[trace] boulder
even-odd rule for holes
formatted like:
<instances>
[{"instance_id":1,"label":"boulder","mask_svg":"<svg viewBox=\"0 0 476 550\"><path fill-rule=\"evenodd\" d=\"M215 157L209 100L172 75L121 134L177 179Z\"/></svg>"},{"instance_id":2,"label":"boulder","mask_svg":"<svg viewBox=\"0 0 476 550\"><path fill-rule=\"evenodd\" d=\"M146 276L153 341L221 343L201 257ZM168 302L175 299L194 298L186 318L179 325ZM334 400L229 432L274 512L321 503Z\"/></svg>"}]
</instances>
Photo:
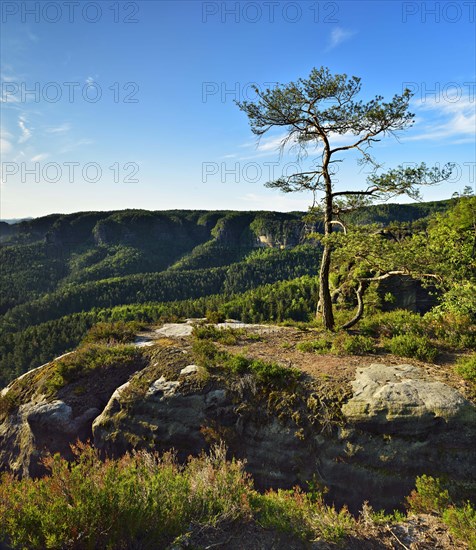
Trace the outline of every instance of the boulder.
<instances>
[{"instance_id":1,"label":"boulder","mask_svg":"<svg viewBox=\"0 0 476 550\"><path fill-rule=\"evenodd\" d=\"M352 383L353 396L343 407L343 413L350 422L368 426L385 433L397 432L402 435L406 434L419 435L438 428L442 423L468 422L476 425L475 407L454 389L439 381L431 380L421 368L406 364L392 366L373 364L367 367L357 369L356 378Z\"/></svg>"}]
</instances>

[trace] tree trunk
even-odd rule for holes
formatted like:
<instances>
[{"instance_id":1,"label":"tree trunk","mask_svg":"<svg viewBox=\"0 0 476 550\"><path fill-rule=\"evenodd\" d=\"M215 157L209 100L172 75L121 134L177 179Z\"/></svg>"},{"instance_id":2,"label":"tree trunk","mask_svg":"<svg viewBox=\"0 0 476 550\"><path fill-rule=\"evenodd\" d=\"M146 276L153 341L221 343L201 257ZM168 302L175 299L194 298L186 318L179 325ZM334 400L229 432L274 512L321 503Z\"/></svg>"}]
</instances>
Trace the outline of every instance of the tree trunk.
<instances>
[{"instance_id":1,"label":"tree trunk","mask_svg":"<svg viewBox=\"0 0 476 550\"><path fill-rule=\"evenodd\" d=\"M362 281L359 281L359 287L355 290L357 299L357 309L356 313L353 318L341 327L342 329L346 329L350 328L356 324L361 318L363 316L364 310L363 294L364 288Z\"/></svg>"},{"instance_id":2,"label":"tree trunk","mask_svg":"<svg viewBox=\"0 0 476 550\"><path fill-rule=\"evenodd\" d=\"M331 261L331 245L326 240L324 247L321 263L319 279L319 296L320 308L324 327L328 330L334 330L334 321L332 301L329 285L329 276ZM325 140L325 150L323 162L323 174L325 182L325 200L324 223L324 235L329 236L332 231L333 203L332 186L330 175L328 170L330 158L329 146L327 140Z\"/></svg>"},{"instance_id":3,"label":"tree trunk","mask_svg":"<svg viewBox=\"0 0 476 550\"><path fill-rule=\"evenodd\" d=\"M321 313L324 326L327 330L333 330L334 326L334 320L331 295L329 288L329 274L331 258L331 252L330 247L327 243L324 248L321 264L319 280L319 291L320 313Z\"/></svg>"}]
</instances>

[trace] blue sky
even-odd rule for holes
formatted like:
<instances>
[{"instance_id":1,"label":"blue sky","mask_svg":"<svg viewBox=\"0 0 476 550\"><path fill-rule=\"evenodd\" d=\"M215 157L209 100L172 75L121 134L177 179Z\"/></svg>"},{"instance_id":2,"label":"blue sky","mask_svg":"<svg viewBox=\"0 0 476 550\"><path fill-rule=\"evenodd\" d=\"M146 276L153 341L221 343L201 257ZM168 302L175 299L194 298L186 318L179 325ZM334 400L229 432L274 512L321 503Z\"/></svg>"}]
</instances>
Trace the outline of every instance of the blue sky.
<instances>
[{"instance_id":1,"label":"blue sky","mask_svg":"<svg viewBox=\"0 0 476 550\"><path fill-rule=\"evenodd\" d=\"M144 1L120 2L3 1L1 19L1 143L2 149L1 218L40 216L48 213L129 208L166 209L256 209L287 210L306 209L311 197L304 194L285 195L262 187L269 177L291 169L296 157L289 151L280 160L276 147L282 135L277 131L257 144L245 116L234 103L233 99L254 99L249 83L264 87L306 77L313 67L327 66L333 72L362 77L362 99L380 94L389 99L407 86L415 91L412 107L417 122L398 139L388 138L375 146L374 155L388 168L404 163L457 163L452 181L423 191L425 200L445 199L468 185L475 187L476 169L476 2L339 1L263 2ZM336 187L354 189L365 182L365 175L350 154L339 167Z\"/></svg>"}]
</instances>

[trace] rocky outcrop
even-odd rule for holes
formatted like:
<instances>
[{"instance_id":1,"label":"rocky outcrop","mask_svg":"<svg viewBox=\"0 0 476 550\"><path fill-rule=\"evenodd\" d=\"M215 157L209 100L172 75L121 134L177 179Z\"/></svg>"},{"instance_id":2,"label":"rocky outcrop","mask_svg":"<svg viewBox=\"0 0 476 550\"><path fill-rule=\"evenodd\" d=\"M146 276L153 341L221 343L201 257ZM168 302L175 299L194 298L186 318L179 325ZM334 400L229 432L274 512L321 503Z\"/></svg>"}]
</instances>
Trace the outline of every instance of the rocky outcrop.
<instances>
[{"instance_id":1,"label":"rocky outcrop","mask_svg":"<svg viewBox=\"0 0 476 550\"><path fill-rule=\"evenodd\" d=\"M455 390L440 382L430 379L421 368L410 365L385 366L380 363L357 369L356 378L353 383L353 396L342 408L347 421L337 436L344 443L339 461L333 461L326 457L323 464L323 476L333 480L332 489L339 499L343 496L351 502L355 502L364 486L370 501L388 509L402 501L412 488L415 477L424 473L449 479L461 492L469 497L475 488L474 483L476 476L476 451L474 444L476 433L476 408Z\"/></svg>"},{"instance_id":2,"label":"rocky outcrop","mask_svg":"<svg viewBox=\"0 0 476 550\"><path fill-rule=\"evenodd\" d=\"M220 376L212 376L204 369L189 362L189 354L177 348L169 348L158 350L153 364L131 378L130 382L116 390L102 413L93 422L93 439L95 446L110 456L118 456L127 451L138 448L163 451L175 449L180 460L207 450L212 443L224 440L228 447L230 454L247 460L247 466L259 486L291 487L297 483L302 483L313 468L313 460L309 455L307 444L296 437L297 426L290 420L279 420L273 412L257 406L257 400L251 395L256 390L252 376L246 375L239 380L226 380ZM245 394L249 396L250 400L244 399ZM298 467L306 464L304 469Z\"/></svg>"},{"instance_id":3,"label":"rocky outcrop","mask_svg":"<svg viewBox=\"0 0 476 550\"><path fill-rule=\"evenodd\" d=\"M0 425L0 463L3 469L8 469L20 475L37 475L42 473L43 469L39 461L42 451L46 449L53 453L58 452L69 457L70 451L69 445L75 443L77 439L86 441L91 433L91 422L101 411L94 407L89 408L77 416L74 416L72 407L60 400L48 402L45 397L39 396L39 400L35 399L20 406L17 411L9 415L8 419L3 421Z\"/></svg>"},{"instance_id":4,"label":"rocky outcrop","mask_svg":"<svg viewBox=\"0 0 476 550\"><path fill-rule=\"evenodd\" d=\"M72 457L71 446L79 440L84 442L92 438L92 422L103 410L115 389L126 381L135 369L144 366L140 360L136 364L123 367L116 365L93 372L89 372L77 380L53 391L51 383L57 374L58 359L21 376L2 390L0 397L0 471L9 470L20 476L28 475L33 476L41 475L45 471L40 461L45 452L59 453L68 458Z\"/></svg>"},{"instance_id":5,"label":"rocky outcrop","mask_svg":"<svg viewBox=\"0 0 476 550\"><path fill-rule=\"evenodd\" d=\"M4 416L0 426L0 466L20 474L39 475L41 471L38 461L45 450L69 455L69 446L77 440L90 440L107 456L118 456L135 449L158 451L175 450L180 460L209 449L210 445L220 440L226 443L230 455L246 459L246 466L259 488L286 488L316 480L329 488L329 499L339 505L346 504L356 512L366 499L376 508L394 509L412 488L416 476L424 474L447 477L463 491L474 489L470 482L476 478L476 457L473 443L476 435L476 409L454 389L428 377L422 369L413 365L374 365L358 367L351 391L327 378L303 378L287 385L263 384L252 373L234 374L215 365L207 369L197 364L187 339L192 321L182 325L183 332L177 333L177 326L171 324L142 336L139 344L152 343L140 349L148 361L123 370L118 366L65 386L55 393L44 391L55 372L54 363L43 366L13 383L3 395L3 400L13 395L18 403Z\"/></svg>"},{"instance_id":6,"label":"rocky outcrop","mask_svg":"<svg viewBox=\"0 0 476 550\"><path fill-rule=\"evenodd\" d=\"M367 367L358 369L356 378L353 384L353 397L343 407L343 411L349 421L385 434L393 431L401 435L410 435L419 436L438 429L443 423L449 425L456 422L460 424L467 422L476 426L475 408L454 389L440 382L430 379L421 368L410 365L387 366L380 364L374 364Z\"/></svg>"}]
</instances>

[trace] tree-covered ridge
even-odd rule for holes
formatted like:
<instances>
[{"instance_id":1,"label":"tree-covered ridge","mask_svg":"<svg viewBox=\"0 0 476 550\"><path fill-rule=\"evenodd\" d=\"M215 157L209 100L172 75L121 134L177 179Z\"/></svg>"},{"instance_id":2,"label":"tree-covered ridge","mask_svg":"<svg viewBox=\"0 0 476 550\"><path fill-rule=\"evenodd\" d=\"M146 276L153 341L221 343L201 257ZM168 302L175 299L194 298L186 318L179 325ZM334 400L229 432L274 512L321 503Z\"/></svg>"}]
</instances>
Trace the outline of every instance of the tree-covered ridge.
<instances>
[{"instance_id":1,"label":"tree-covered ridge","mask_svg":"<svg viewBox=\"0 0 476 550\"><path fill-rule=\"evenodd\" d=\"M177 211L157 212L138 210L126 210L114 212L89 212L63 215L55 214L10 225L4 224L0 227L0 264L5 267L0 274L0 315L19 304L32 300L70 283L83 283L141 273L156 273L167 269L190 270L223 266L239 261L257 246L292 247L304 241L309 227L302 221L303 213L200 211ZM385 225L393 221L412 221L427 217L430 213L447 209L452 201L442 201L438 203L406 205L383 205L356 211L350 219L360 224L371 220Z\"/></svg>"}]
</instances>

